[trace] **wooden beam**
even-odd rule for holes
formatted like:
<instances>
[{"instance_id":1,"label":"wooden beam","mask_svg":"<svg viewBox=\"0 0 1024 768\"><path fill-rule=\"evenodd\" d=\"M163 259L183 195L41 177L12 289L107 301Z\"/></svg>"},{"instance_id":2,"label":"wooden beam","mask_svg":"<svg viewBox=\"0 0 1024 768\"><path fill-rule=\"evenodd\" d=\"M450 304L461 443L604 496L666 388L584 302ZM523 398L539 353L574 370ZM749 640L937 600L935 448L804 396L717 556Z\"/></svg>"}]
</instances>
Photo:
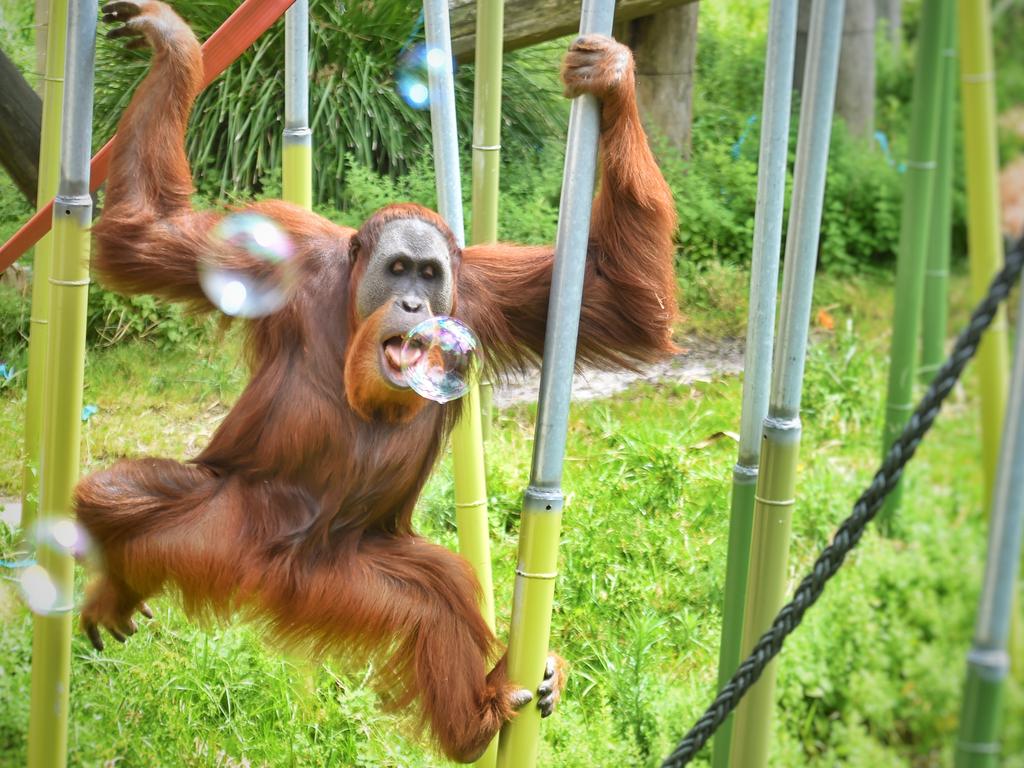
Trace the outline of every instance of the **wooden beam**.
<instances>
[{"instance_id":1,"label":"wooden beam","mask_svg":"<svg viewBox=\"0 0 1024 768\"><path fill-rule=\"evenodd\" d=\"M8 173L20 191L31 203L35 203L38 178L39 145L42 107L40 98L24 78L14 63L0 49L0 164Z\"/></svg>"},{"instance_id":2,"label":"wooden beam","mask_svg":"<svg viewBox=\"0 0 1024 768\"><path fill-rule=\"evenodd\" d=\"M509 51L578 32L581 0L506 0L504 12L505 27L504 50ZM476 0L450 0L450 14L453 53L460 62L472 62L475 50ZM659 11L685 4L694 0L620 0L616 4L616 23L650 15Z\"/></svg>"}]
</instances>

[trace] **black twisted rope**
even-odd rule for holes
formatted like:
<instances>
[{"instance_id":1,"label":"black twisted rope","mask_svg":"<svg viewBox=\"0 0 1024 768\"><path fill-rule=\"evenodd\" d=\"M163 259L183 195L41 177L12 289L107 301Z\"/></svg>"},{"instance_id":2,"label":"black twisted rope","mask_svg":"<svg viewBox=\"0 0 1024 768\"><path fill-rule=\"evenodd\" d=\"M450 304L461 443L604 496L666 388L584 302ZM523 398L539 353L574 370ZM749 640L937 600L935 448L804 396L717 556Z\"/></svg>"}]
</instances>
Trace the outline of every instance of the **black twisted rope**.
<instances>
[{"instance_id":1,"label":"black twisted rope","mask_svg":"<svg viewBox=\"0 0 1024 768\"><path fill-rule=\"evenodd\" d=\"M987 295L974 310L967 327L960 335L949 357L939 370L929 389L912 414L900 436L889 450L868 488L858 499L851 514L839 527L830 545L826 547L814 564L811 573L802 580L791 601L780 610L772 624L702 716L662 764L662 768L678 768L687 764L707 742L762 674L763 670L781 650L784 640L800 623L805 613L820 597L826 584L842 565L846 556L859 542L868 523L876 516L888 494L898 482L903 469L932 425L943 403L976 351L982 335L992 322L1000 304L1006 298L1024 266L1024 241L1019 241L1007 255L1005 266L992 282Z\"/></svg>"}]
</instances>

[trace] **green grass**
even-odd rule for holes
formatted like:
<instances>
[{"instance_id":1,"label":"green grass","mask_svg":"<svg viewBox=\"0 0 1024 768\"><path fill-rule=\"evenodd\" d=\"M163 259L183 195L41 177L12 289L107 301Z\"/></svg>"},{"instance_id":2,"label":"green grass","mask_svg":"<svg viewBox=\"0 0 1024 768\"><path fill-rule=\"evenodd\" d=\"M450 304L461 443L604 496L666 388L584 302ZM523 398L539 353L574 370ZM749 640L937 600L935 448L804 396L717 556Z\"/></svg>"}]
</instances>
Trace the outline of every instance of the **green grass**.
<instances>
[{"instance_id":1,"label":"green grass","mask_svg":"<svg viewBox=\"0 0 1024 768\"><path fill-rule=\"evenodd\" d=\"M732 376L690 385L643 385L612 399L574 406L566 466L567 505L552 643L574 666L560 713L544 726L544 766L655 766L713 696L724 570L730 473L736 444L718 434L738 428L741 380ZM976 403L970 381L958 391L907 474L901 544L870 533L782 652L774 766L921 766L950 764L963 672L983 563L985 531L980 505ZM80 635L73 642L71 766L442 766L399 718L380 714L369 686L373 670L325 665L314 669L264 644L256 630L246 626L197 627L184 618L169 596L153 601L159 615L126 644L96 655ZM890 298L882 276L836 279L825 274L818 284L816 308L829 312L836 330L814 327L805 388L805 431L790 573L797 580L847 511L877 465ZM83 459L87 472L124 455L156 454L182 458L198 452L245 382L235 334L224 339L162 349L138 341L95 351L89 356L85 401L100 408L84 428ZM498 414L489 449L488 479L499 627L507 627L521 492L527 481L535 407L523 404ZM0 768L23 765L29 685L30 617L0 581ZM747 275L739 268L706 266L683 277L685 296L704 297L687 308L692 328L732 333L741 326ZM417 525L427 536L455 547L450 461L442 461L417 507ZM1013 687L1005 726L1006 766L1024 766L1024 695ZM0 490L16 490L19 439L0 444ZM0 426L16 437L22 403L17 389L0 394Z\"/></svg>"}]
</instances>

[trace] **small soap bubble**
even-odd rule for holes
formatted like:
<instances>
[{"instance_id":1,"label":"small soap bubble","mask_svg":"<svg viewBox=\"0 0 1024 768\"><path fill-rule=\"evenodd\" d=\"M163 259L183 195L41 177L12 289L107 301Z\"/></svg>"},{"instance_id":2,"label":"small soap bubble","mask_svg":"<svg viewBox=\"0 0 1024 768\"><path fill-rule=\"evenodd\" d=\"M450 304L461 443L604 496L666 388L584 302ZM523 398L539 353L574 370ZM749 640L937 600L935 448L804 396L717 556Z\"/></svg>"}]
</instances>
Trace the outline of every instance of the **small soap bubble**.
<instances>
[{"instance_id":1,"label":"small soap bubble","mask_svg":"<svg viewBox=\"0 0 1024 768\"><path fill-rule=\"evenodd\" d=\"M67 518L56 518L41 522L37 528L35 542L37 550L45 546L63 554L67 554L80 559L84 558L92 552L91 541L86 531L74 520Z\"/></svg>"},{"instance_id":2,"label":"small soap bubble","mask_svg":"<svg viewBox=\"0 0 1024 768\"><path fill-rule=\"evenodd\" d=\"M286 303L294 286L296 277L295 248L288 234L271 219L258 213L244 211L225 216L208 234L207 251L199 261L200 284L210 301L227 315L245 318L257 318L275 312Z\"/></svg>"},{"instance_id":3,"label":"small soap bubble","mask_svg":"<svg viewBox=\"0 0 1024 768\"><path fill-rule=\"evenodd\" d=\"M455 69L455 59L449 59L441 49L429 47L421 43L404 50L399 58L395 79L398 92L408 105L416 109L426 109L430 107L429 81L428 77L430 70L441 70L450 61L453 73Z\"/></svg>"},{"instance_id":4,"label":"small soap bubble","mask_svg":"<svg viewBox=\"0 0 1024 768\"><path fill-rule=\"evenodd\" d=\"M449 402L465 395L474 381L479 365L479 343L470 328L455 318L444 316L435 316L418 324L407 333L403 342L401 358L404 380L412 389L425 398L441 403Z\"/></svg>"},{"instance_id":5,"label":"small soap bubble","mask_svg":"<svg viewBox=\"0 0 1024 768\"><path fill-rule=\"evenodd\" d=\"M64 609L59 604L59 592L49 572L42 565L34 564L22 570L19 580L19 588L24 601L32 612L38 615L48 615L60 612Z\"/></svg>"}]
</instances>

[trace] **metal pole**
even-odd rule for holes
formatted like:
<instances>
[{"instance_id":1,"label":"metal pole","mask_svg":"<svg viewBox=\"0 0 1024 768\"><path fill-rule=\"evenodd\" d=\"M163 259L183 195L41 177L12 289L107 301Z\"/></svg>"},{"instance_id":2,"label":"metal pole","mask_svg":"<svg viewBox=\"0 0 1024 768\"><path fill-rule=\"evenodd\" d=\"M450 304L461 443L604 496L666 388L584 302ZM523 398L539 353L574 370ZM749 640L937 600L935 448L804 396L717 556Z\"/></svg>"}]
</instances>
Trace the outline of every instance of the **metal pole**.
<instances>
[{"instance_id":1,"label":"metal pole","mask_svg":"<svg viewBox=\"0 0 1024 768\"><path fill-rule=\"evenodd\" d=\"M1024 297L1022 297L1018 319L1015 360L1008 409L1002 441L990 520L987 561L972 647L967 658L967 676L962 703L961 720L955 762L957 768L994 768L999 765L999 726L1004 685L1009 667L1007 645L1014 605L1014 592L1020 565L1021 536L1024 531Z\"/></svg>"},{"instance_id":2,"label":"metal pole","mask_svg":"<svg viewBox=\"0 0 1024 768\"><path fill-rule=\"evenodd\" d=\"M285 13L285 127L283 133L282 164L282 183L284 200L312 209L312 136L308 121L309 68L308 63L309 56L308 35L309 27L308 0L297 0Z\"/></svg>"},{"instance_id":3,"label":"metal pole","mask_svg":"<svg viewBox=\"0 0 1024 768\"><path fill-rule=\"evenodd\" d=\"M590 94L575 98L571 108L542 367L531 477L524 499L511 620L508 665L510 679L534 692L541 682L548 652L562 510L564 502L561 484L592 205L600 130L600 102ZM503 768L528 768L535 764L539 740L540 711L529 705L502 729L497 764ZM614 16L614 0L583 0L580 34L611 33Z\"/></svg>"},{"instance_id":4,"label":"metal pole","mask_svg":"<svg viewBox=\"0 0 1024 768\"><path fill-rule=\"evenodd\" d=\"M439 212L452 231L460 247L464 245L464 228L454 87L448 5L444 0L424 0L424 19L427 55L428 85L435 170Z\"/></svg>"},{"instance_id":5,"label":"metal pole","mask_svg":"<svg viewBox=\"0 0 1024 768\"><path fill-rule=\"evenodd\" d=\"M446 220L460 247L464 246L464 228L449 15L447 0L425 0L424 12L432 134L439 214ZM487 508L486 483L481 426L479 387L473 384L462 405L462 414L452 433L453 469L455 488L456 519L460 553L471 563L481 587L481 611L490 629L495 630L495 612ZM497 753L497 738L475 764L484 768L494 766Z\"/></svg>"},{"instance_id":6,"label":"metal pole","mask_svg":"<svg viewBox=\"0 0 1024 768\"><path fill-rule=\"evenodd\" d=\"M40 453L41 481L39 511L41 526L57 517L70 516L72 493L78 478L86 313L89 280L88 259L92 202L89 192L89 169L93 99L93 74L97 12L96 0L76 0L70 10L61 138L60 180L53 213L54 259L50 282L52 312L44 394L47 415ZM63 768L66 764L70 666L71 613L73 586L73 560L70 553L42 543L51 537L41 537L36 559L56 587L56 607L51 614L37 616L34 623L28 755L28 768Z\"/></svg>"},{"instance_id":7,"label":"metal pole","mask_svg":"<svg viewBox=\"0 0 1024 768\"><path fill-rule=\"evenodd\" d=\"M797 15L797 4L787 0L772 0L766 54L766 68L763 99L757 203L753 247L739 451L738 461L734 468L722 635L719 662L719 688L728 682L740 661L744 607L761 443L760 427L767 414L773 343L790 124L791 98ZM716 768L728 768L732 722L731 716L720 728L714 740L712 765Z\"/></svg>"},{"instance_id":8,"label":"metal pole","mask_svg":"<svg viewBox=\"0 0 1024 768\"><path fill-rule=\"evenodd\" d=\"M1004 260L998 185L998 151L995 100L995 81L988 0L959 0L961 98L962 102L967 201L968 243L972 303L981 299L994 275L1002 268ZM982 451L985 471L986 509L991 496L998 458L997 447L1003 423L1009 367L1006 312L1002 308L980 344L977 365L982 427Z\"/></svg>"},{"instance_id":9,"label":"metal pole","mask_svg":"<svg viewBox=\"0 0 1024 768\"><path fill-rule=\"evenodd\" d=\"M503 0L478 0L477 9L472 157L472 211L471 240L473 244L497 242L500 159L503 44ZM492 419L493 385L484 381L480 387L481 419L484 440L488 435Z\"/></svg>"},{"instance_id":10,"label":"metal pole","mask_svg":"<svg viewBox=\"0 0 1024 768\"><path fill-rule=\"evenodd\" d=\"M50 308L50 274L53 250L52 234L47 233L36 246L33 267L33 281L29 340L24 442L25 453L22 488L22 530L30 531L36 519L39 447L43 424L43 370L47 354ZM67 0L51 0L49 10L49 33L42 93L42 125L37 196L37 208L46 205L56 194L59 176L59 150L67 27Z\"/></svg>"},{"instance_id":11,"label":"metal pole","mask_svg":"<svg viewBox=\"0 0 1024 768\"><path fill-rule=\"evenodd\" d=\"M921 33L916 60L908 157L906 170L897 265L887 402L883 438L883 453L887 451L901 432L912 410L923 299L926 253L928 247L936 174L938 139L938 122L936 118L942 92L943 50L947 46L946 25L952 23L952 0L925 0L922 9ZM891 534L895 515L900 503L902 485L897 485L889 495L880 514L882 529Z\"/></svg>"},{"instance_id":12,"label":"metal pole","mask_svg":"<svg viewBox=\"0 0 1024 768\"><path fill-rule=\"evenodd\" d=\"M801 430L800 413L803 374L820 229L844 11L844 0L818 0L812 8L789 226L787 236L778 342L774 351L770 404L762 429L762 466L757 483L743 635L743 654L747 654L772 621L784 598L792 507L794 503L797 462ZM746 768L766 765L770 743L776 667L772 662L737 710L731 746L733 764Z\"/></svg>"},{"instance_id":13,"label":"metal pole","mask_svg":"<svg viewBox=\"0 0 1024 768\"><path fill-rule=\"evenodd\" d=\"M923 302L923 319L921 357L919 376L923 384L929 384L944 359L948 320L948 287L950 256L950 229L952 201L956 89L958 69L956 47L956 25L950 21L946 26L940 76L942 89L938 107L937 169L926 260Z\"/></svg>"}]
</instances>

